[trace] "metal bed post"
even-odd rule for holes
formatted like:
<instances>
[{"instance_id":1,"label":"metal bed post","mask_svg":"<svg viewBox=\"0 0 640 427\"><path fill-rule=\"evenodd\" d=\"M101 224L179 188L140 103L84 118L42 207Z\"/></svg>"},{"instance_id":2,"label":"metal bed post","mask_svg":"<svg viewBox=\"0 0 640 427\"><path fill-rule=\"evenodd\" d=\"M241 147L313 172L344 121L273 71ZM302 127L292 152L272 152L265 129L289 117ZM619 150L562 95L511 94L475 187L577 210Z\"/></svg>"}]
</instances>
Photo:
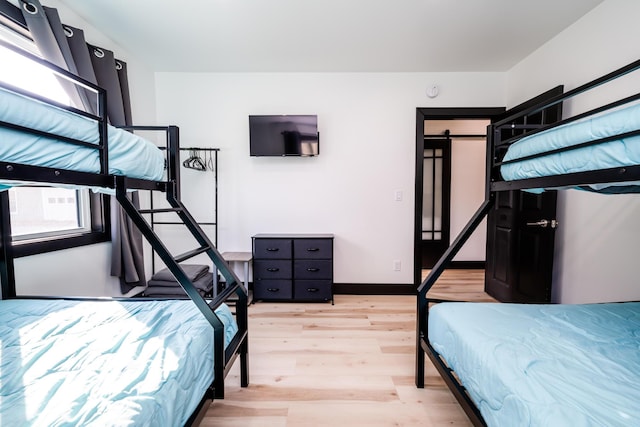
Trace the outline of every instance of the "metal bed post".
<instances>
[{"instance_id":1,"label":"metal bed post","mask_svg":"<svg viewBox=\"0 0 640 427\"><path fill-rule=\"evenodd\" d=\"M0 228L1 232L0 241L0 278L1 292L0 299L6 299L16 296L14 261L11 232L10 213L8 191L2 191L0 194Z\"/></svg>"}]
</instances>

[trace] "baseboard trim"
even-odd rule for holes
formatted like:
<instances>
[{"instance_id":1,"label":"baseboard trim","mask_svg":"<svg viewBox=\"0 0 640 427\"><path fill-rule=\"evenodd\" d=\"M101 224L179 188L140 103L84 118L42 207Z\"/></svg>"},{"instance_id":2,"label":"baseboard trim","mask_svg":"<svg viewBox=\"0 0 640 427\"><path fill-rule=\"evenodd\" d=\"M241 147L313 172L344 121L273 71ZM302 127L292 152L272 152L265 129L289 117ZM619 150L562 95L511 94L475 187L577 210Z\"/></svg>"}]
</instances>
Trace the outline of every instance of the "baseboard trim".
<instances>
[{"instance_id":1,"label":"baseboard trim","mask_svg":"<svg viewBox=\"0 0 640 427\"><path fill-rule=\"evenodd\" d=\"M342 283L333 283L333 290L334 294L368 295L416 295L416 289L414 284L364 284Z\"/></svg>"}]
</instances>

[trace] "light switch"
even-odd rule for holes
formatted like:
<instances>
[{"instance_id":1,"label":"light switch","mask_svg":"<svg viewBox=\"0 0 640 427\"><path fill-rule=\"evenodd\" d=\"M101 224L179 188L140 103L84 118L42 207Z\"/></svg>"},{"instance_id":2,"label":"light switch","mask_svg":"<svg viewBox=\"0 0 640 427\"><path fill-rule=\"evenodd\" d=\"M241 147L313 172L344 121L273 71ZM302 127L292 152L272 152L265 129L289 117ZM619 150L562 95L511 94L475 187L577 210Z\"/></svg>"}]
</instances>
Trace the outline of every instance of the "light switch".
<instances>
[{"instance_id":1,"label":"light switch","mask_svg":"<svg viewBox=\"0 0 640 427\"><path fill-rule=\"evenodd\" d=\"M394 194L394 197L395 201L402 201L403 195L402 191L400 190L396 190Z\"/></svg>"}]
</instances>

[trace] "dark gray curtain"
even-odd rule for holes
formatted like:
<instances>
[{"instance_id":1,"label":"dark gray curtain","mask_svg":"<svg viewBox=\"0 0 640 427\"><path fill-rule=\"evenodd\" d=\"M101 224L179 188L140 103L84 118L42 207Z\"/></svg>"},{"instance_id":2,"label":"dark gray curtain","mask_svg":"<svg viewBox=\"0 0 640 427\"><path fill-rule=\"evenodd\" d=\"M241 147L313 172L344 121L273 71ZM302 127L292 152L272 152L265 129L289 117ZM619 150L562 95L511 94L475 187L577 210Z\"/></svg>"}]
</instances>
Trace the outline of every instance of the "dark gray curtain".
<instances>
[{"instance_id":1,"label":"dark gray curtain","mask_svg":"<svg viewBox=\"0 0 640 427\"><path fill-rule=\"evenodd\" d=\"M83 30L62 24L56 9L44 7L36 0L21 0L21 8L29 30L38 48L45 59L105 89L107 93L107 115L110 123L115 126L132 125L128 80L126 74L126 63L116 59L111 51L86 43ZM121 291L125 293L137 286L146 286L144 266L142 235L114 199L111 204L112 256L111 274L120 278ZM64 86L72 100L78 108L84 108L87 112L97 113L96 96L65 82ZM130 196L135 206L139 206L138 193L134 192Z\"/></svg>"}]
</instances>

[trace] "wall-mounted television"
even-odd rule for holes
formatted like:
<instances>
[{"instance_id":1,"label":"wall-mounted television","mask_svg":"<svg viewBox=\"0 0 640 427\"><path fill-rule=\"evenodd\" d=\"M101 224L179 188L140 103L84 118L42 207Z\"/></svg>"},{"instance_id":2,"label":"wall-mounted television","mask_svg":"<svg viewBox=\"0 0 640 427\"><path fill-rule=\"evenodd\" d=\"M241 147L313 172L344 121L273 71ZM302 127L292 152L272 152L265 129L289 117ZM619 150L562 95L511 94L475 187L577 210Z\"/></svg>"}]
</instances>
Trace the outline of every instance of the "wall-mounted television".
<instances>
[{"instance_id":1,"label":"wall-mounted television","mask_svg":"<svg viewBox=\"0 0 640 427\"><path fill-rule=\"evenodd\" d=\"M319 137L317 119L317 115L250 115L249 119L250 139L250 156L315 156L319 154Z\"/></svg>"}]
</instances>

